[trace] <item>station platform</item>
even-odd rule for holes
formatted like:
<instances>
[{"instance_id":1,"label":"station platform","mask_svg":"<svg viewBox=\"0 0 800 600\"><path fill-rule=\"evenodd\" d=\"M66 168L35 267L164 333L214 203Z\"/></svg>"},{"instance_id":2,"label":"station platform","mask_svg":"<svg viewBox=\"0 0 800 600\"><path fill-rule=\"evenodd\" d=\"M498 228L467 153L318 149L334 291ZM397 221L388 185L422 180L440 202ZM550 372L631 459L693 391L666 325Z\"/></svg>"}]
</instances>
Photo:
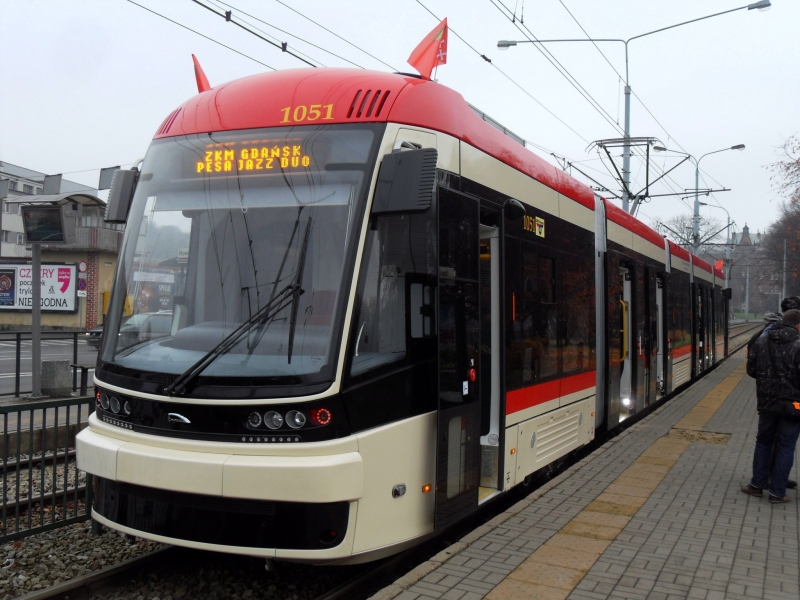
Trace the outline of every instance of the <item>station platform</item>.
<instances>
[{"instance_id":1,"label":"station platform","mask_svg":"<svg viewBox=\"0 0 800 600\"><path fill-rule=\"evenodd\" d=\"M745 375L744 351L739 351L700 381L499 516L373 596L373 600L419 600L437 598L453 600L653 599L798 599L800 570L797 490L788 490L792 503L779 505L741 493L740 486L750 480L757 423L754 380ZM797 479L797 456L790 479Z\"/></svg>"}]
</instances>

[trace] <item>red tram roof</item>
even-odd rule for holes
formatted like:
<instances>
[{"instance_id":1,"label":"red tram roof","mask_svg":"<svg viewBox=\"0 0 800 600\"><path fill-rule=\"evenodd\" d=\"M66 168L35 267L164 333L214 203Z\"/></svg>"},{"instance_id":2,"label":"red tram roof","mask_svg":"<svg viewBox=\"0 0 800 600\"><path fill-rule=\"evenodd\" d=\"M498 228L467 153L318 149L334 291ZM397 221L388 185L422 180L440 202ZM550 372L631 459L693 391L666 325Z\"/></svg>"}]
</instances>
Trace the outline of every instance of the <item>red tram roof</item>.
<instances>
[{"instance_id":1,"label":"red tram roof","mask_svg":"<svg viewBox=\"0 0 800 600\"><path fill-rule=\"evenodd\" d=\"M625 211L610 202L606 201L606 214L608 219L635 233L641 237L649 241L660 248L665 248L665 239L654 230Z\"/></svg>"},{"instance_id":2,"label":"red tram roof","mask_svg":"<svg viewBox=\"0 0 800 600\"><path fill-rule=\"evenodd\" d=\"M458 92L434 82L404 75L352 69L294 69L256 75L223 84L190 99L168 117L157 131L155 138L218 131L271 127L286 125L287 106L291 120L296 107L303 106L307 108L317 104L323 116L313 122L306 119L296 124L391 122L422 127L443 132L471 144L512 167L527 174L569 198L593 210L594 195L591 189L529 151L478 117ZM330 119L326 118L328 105L332 105Z\"/></svg>"},{"instance_id":3,"label":"red tram roof","mask_svg":"<svg viewBox=\"0 0 800 600\"><path fill-rule=\"evenodd\" d=\"M427 128L448 134L477 148L589 209L594 210L594 191L536 155L478 117L458 92L434 82L407 75L352 69L319 68L285 70L255 75L226 83L194 96L169 115L158 129L154 139L199 133L284 126L288 123L302 125L317 123L332 124L374 122L391 122ZM665 241L657 232L611 203L606 202L608 218L663 249ZM688 259L688 252L670 243L672 254ZM315 105L320 112L319 118L309 122L309 108ZM711 272L711 266L698 258L694 263ZM294 121L294 116L302 116L303 121ZM306 107L295 115L296 107Z\"/></svg>"},{"instance_id":4,"label":"red tram roof","mask_svg":"<svg viewBox=\"0 0 800 600\"><path fill-rule=\"evenodd\" d=\"M711 264L710 264L701 258L697 257L698 256L693 256L693 265L694 265L704 270L713 275L714 271Z\"/></svg>"},{"instance_id":5,"label":"red tram roof","mask_svg":"<svg viewBox=\"0 0 800 600\"><path fill-rule=\"evenodd\" d=\"M671 254L680 258L688 262L690 259L690 253L686 250L680 246L671 241L669 241Z\"/></svg>"}]
</instances>

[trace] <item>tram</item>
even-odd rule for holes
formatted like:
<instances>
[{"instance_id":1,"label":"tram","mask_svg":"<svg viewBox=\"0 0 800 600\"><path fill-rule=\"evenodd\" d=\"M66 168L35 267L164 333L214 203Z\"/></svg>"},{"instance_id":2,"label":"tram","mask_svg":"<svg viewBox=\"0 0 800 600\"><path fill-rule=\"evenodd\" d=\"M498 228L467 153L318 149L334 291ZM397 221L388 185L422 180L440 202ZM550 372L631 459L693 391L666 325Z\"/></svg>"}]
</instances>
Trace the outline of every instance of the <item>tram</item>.
<instances>
[{"instance_id":1,"label":"tram","mask_svg":"<svg viewBox=\"0 0 800 600\"><path fill-rule=\"evenodd\" d=\"M342 69L279 71L234 81L198 94L173 112L158 129L140 169L117 172L109 201L109 218L128 222L94 377L97 407L77 441L78 467L95 477L93 518L111 529L170 544L289 561L344 564L371 561L420 543L642 411L709 369L727 353L727 296L722 272L677 246L525 148L523 141L443 85L409 75Z\"/></svg>"}]
</instances>

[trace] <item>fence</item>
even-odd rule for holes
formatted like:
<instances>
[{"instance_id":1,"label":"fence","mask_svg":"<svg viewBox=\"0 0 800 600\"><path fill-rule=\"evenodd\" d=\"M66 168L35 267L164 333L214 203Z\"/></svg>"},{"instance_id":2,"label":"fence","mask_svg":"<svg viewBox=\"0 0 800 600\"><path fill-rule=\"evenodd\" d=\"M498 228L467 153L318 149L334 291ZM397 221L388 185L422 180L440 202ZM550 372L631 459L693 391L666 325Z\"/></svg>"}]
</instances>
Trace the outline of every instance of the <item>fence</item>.
<instances>
[{"instance_id":1,"label":"fence","mask_svg":"<svg viewBox=\"0 0 800 600\"><path fill-rule=\"evenodd\" d=\"M0 406L0 417L3 427L0 448L2 455L2 520L0 524L0 544L88 519L91 515L92 489L92 477L78 471L75 458L75 437L80 430L87 426L88 418L94 409L94 396L31 402Z\"/></svg>"},{"instance_id":2,"label":"fence","mask_svg":"<svg viewBox=\"0 0 800 600\"><path fill-rule=\"evenodd\" d=\"M22 390L21 386L22 372L21 374L22 361L28 358L23 356L23 346L30 348L31 338L31 331L19 332L6 331L0 333L0 346L8 348L12 346L15 350L15 365L14 390L0 391L0 397L12 395L16 397L25 394L31 393L30 389ZM57 341L66 342L72 346L71 364L79 364L79 341L86 338L86 331L78 331L76 332L42 332L42 342L52 342ZM79 383L78 368L73 368L73 377L72 390L77 392ZM91 363L96 359L92 356Z\"/></svg>"}]
</instances>

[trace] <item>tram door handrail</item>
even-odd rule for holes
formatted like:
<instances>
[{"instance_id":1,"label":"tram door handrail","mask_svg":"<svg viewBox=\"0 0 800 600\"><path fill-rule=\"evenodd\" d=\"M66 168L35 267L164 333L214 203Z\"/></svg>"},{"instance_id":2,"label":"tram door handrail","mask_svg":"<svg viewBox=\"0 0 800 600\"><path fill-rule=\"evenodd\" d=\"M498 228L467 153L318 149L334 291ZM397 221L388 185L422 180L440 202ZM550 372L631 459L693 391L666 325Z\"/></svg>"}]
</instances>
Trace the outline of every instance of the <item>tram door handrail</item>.
<instances>
[{"instance_id":1,"label":"tram door handrail","mask_svg":"<svg viewBox=\"0 0 800 600\"><path fill-rule=\"evenodd\" d=\"M621 317L622 322L621 325L622 347L622 353L621 360L623 361L628 358L628 340L627 333L628 329L627 325L628 317L628 304L625 300L620 300L622 314Z\"/></svg>"}]
</instances>

